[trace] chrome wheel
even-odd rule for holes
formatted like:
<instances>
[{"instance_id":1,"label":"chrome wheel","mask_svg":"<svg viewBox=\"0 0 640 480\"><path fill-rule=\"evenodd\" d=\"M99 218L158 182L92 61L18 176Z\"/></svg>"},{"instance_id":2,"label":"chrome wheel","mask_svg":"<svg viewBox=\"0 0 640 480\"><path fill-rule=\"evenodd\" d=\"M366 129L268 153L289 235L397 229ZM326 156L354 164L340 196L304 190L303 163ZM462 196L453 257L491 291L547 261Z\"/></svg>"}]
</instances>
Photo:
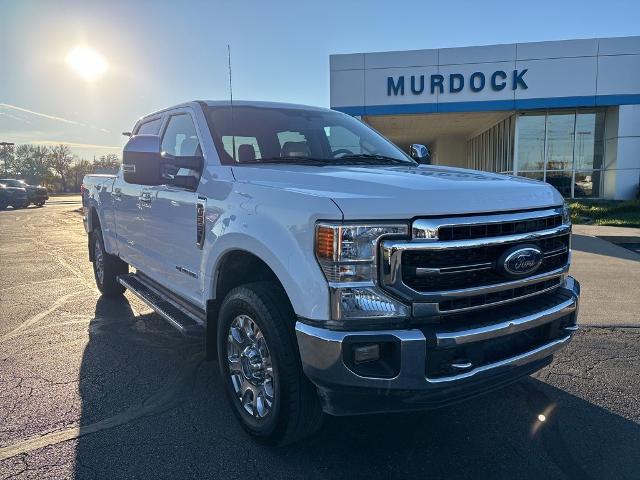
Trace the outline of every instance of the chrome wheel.
<instances>
[{"instance_id":1,"label":"chrome wheel","mask_svg":"<svg viewBox=\"0 0 640 480\"><path fill-rule=\"evenodd\" d=\"M101 244L100 240L96 239L94 243L94 265L96 276L101 286L104 282L104 255Z\"/></svg>"},{"instance_id":2,"label":"chrome wheel","mask_svg":"<svg viewBox=\"0 0 640 480\"><path fill-rule=\"evenodd\" d=\"M274 373L270 355L266 341L260 329L254 321L247 315L242 314L235 317L229 328L227 343L227 356L230 380L237 398L244 410L250 415L257 418L262 418L270 414L274 401Z\"/></svg>"}]
</instances>

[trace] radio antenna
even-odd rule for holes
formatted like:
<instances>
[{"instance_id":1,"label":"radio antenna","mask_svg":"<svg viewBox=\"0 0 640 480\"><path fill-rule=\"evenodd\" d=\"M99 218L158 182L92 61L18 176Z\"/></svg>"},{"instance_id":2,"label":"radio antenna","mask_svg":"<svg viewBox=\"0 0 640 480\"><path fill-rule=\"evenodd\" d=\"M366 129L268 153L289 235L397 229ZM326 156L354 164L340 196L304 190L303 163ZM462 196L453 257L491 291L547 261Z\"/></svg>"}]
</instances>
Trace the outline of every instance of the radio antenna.
<instances>
[{"instance_id":1,"label":"radio antenna","mask_svg":"<svg viewBox=\"0 0 640 480\"><path fill-rule=\"evenodd\" d=\"M231 56L230 44L227 44L228 56L228 69L229 81L230 103L231 125L232 147L232 155L234 162L236 162L236 147L234 125L233 98L232 79Z\"/></svg>"}]
</instances>

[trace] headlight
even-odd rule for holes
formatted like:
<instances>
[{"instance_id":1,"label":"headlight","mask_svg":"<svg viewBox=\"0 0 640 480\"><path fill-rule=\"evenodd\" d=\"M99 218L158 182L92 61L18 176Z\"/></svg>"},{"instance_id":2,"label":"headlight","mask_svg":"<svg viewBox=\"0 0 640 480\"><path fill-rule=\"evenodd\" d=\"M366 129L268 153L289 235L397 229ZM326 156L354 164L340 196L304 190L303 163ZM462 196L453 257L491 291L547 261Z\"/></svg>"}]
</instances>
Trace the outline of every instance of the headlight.
<instances>
[{"instance_id":1,"label":"headlight","mask_svg":"<svg viewBox=\"0 0 640 480\"><path fill-rule=\"evenodd\" d=\"M570 208L567 203L566 201L565 201L562 208L563 222L563 224L570 225L571 223L571 213Z\"/></svg>"},{"instance_id":2,"label":"headlight","mask_svg":"<svg viewBox=\"0 0 640 480\"><path fill-rule=\"evenodd\" d=\"M329 284L331 295L331 311L333 320L385 318L394 317L408 317L410 308L383 292L377 285L377 248L379 240L383 237L407 236L409 229L407 224L367 224L332 224L322 223L316 225L315 254Z\"/></svg>"},{"instance_id":3,"label":"headlight","mask_svg":"<svg viewBox=\"0 0 640 480\"><path fill-rule=\"evenodd\" d=\"M384 236L402 236L408 234L408 225L343 225L317 224L316 229L316 256L328 281L333 282L355 282L374 281L376 273L376 250L379 239Z\"/></svg>"}]
</instances>

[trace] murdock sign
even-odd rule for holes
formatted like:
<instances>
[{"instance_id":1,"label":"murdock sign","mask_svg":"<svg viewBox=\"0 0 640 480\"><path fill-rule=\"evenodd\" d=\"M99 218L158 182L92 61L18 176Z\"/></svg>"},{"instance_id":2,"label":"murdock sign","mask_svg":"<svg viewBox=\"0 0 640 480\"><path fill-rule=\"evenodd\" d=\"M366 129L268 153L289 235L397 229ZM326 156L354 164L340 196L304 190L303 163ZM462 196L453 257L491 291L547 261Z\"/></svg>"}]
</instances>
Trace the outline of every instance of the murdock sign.
<instances>
[{"instance_id":1,"label":"murdock sign","mask_svg":"<svg viewBox=\"0 0 640 480\"><path fill-rule=\"evenodd\" d=\"M473 92L480 92L486 88L496 91L501 91L508 87L512 90L529 88L524 78L528 69L508 71L499 70L487 75L483 72L473 72L467 79L462 73L453 73L446 76L439 74L433 74L429 76L419 75L387 77L387 96L395 96L409 94L418 95L440 93L457 93L467 89Z\"/></svg>"}]
</instances>

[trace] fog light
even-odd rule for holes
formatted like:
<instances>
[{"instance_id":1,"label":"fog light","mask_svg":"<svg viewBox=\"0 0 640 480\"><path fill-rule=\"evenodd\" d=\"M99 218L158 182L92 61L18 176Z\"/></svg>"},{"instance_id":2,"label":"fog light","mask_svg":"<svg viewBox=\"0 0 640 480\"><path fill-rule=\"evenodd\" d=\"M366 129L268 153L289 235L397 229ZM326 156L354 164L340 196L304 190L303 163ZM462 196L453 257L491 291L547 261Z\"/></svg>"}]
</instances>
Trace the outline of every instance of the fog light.
<instances>
[{"instance_id":1,"label":"fog light","mask_svg":"<svg viewBox=\"0 0 640 480\"><path fill-rule=\"evenodd\" d=\"M380 349L378 344L373 344L356 347L354 347L354 363L357 364L379 360L380 356Z\"/></svg>"}]
</instances>

